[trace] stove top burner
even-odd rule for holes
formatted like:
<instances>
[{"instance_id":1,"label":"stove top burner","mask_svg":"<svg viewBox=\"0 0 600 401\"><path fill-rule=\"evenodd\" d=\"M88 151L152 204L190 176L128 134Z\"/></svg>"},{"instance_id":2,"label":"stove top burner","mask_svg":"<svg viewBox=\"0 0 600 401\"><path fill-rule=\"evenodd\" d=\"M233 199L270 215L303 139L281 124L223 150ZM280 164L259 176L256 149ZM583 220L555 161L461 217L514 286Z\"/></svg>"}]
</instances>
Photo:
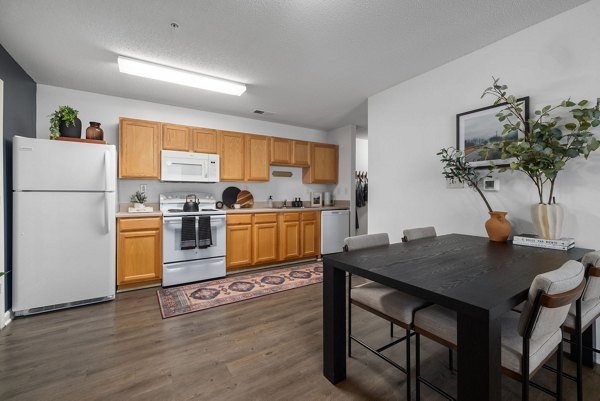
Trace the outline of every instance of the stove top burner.
<instances>
[{"instance_id":1,"label":"stove top burner","mask_svg":"<svg viewBox=\"0 0 600 401\"><path fill-rule=\"evenodd\" d=\"M205 208L201 209L201 211L217 211L217 209L208 208Z\"/></svg>"},{"instance_id":2,"label":"stove top burner","mask_svg":"<svg viewBox=\"0 0 600 401\"><path fill-rule=\"evenodd\" d=\"M181 209L168 209L168 212L171 213L183 213L183 210Z\"/></svg>"}]
</instances>

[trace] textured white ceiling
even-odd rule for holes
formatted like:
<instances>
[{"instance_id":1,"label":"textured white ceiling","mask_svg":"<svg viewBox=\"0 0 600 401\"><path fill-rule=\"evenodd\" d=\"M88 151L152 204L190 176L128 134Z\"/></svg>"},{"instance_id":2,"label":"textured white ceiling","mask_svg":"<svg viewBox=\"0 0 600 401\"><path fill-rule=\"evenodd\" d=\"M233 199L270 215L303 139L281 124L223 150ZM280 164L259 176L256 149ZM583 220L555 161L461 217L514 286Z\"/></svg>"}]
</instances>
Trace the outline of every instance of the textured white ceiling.
<instances>
[{"instance_id":1,"label":"textured white ceiling","mask_svg":"<svg viewBox=\"0 0 600 401\"><path fill-rule=\"evenodd\" d=\"M375 1L357 0L205 0L102 0L0 0L0 42L33 78L39 83L199 109L252 117L313 128L330 129L347 124L367 125L366 97L475 50L513 33L585 2L581 0L379 0ZM118 54L248 83L248 91L240 97L228 96L118 73L117 60ZM275 114L261 117L251 114L254 109L262 109ZM169 26L173 20L181 26L177 31Z\"/></svg>"}]
</instances>

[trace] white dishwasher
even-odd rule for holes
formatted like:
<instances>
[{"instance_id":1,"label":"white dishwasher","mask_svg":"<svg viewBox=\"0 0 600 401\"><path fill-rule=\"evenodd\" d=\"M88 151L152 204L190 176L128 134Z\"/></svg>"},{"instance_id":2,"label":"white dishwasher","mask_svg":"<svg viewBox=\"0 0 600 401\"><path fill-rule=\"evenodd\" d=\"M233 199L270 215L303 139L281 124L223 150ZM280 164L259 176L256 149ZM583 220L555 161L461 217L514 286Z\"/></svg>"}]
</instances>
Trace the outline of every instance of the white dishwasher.
<instances>
[{"instance_id":1,"label":"white dishwasher","mask_svg":"<svg viewBox=\"0 0 600 401\"><path fill-rule=\"evenodd\" d=\"M328 210L321 212L321 254L329 254L343 251L344 241L345 238L349 237L350 227L350 210Z\"/></svg>"}]
</instances>

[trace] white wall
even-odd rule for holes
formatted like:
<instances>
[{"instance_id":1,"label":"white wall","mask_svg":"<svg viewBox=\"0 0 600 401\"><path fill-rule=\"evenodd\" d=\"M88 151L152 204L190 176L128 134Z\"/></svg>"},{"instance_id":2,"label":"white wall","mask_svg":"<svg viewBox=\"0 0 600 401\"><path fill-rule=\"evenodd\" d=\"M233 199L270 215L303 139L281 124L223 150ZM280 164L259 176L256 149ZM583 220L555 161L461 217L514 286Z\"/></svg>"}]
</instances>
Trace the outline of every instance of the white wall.
<instances>
[{"instance_id":1,"label":"white wall","mask_svg":"<svg viewBox=\"0 0 600 401\"><path fill-rule=\"evenodd\" d=\"M490 85L492 75L501 78L517 96L530 96L532 111L546 104L554 104L570 96L576 99L595 99L600 96L600 53L590 46L600 34L600 0L595 0L511 36L369 98L369 154L370 200L369 223L371 232L388 231L393 241L400 241L402 228L429 225L435 225L439 233L458 232L485 236L484 222L487 218L487 211L482 201L470 189L448 190L440 173L441 165L435 153L442 147L456 146L455 117L458 113L490 105L492 98L479 99L483 90ZM575 160L558 177L557 200L568 208L563 235L575 237L578 246L599 249L600 245L598 230L600 223L600 151L588 160ZM537 202L534 186L518 173L501 174L501 192L489 196L493 209L508 211L516 233L534 231L530 222L530 205ZM391 202L395 206L392 212L389 207Z\"/></svg>"},{"instance_id":2,"label":"white wall","mask_svg":"<svg viewBox=\"0 0 600 401\"><path fill-rule=\"evenodd\" d=\"M368 172L369 167L368 162L368 140L366 139L356 138L356 170L359 171ZM367 234L369 232L368 227L368 201L365 206L357 209L358 218L359 222L359 229L356 230L356 234L359 235Z\"/></svg>"},{"instance_id":3,"label":"white wall","mask_svg":"<svg viewBox=\"0 0 600 401\"><path fill-rule=\"evenodd\" d=\"M490 105L493 101L488 98L480 100L481 92L491 84L491 75L501 78L518 97L530 95L531 111L548 104L554 104L569 97L593 100L600 96L600 54L593 45L600 35L600 0L594 0L527 29L369 98L369 117L370 195L369 232L389 231L392 242L400 241L403 227L434 225L440 234L455 232L486 236L483 224L487 217L487 211L482 201L470 189L448 190L440 173L441 165L435 153L442 147L455 146L455 114ZM600 151L587 160L573 160L557 179L557 200L568 208L563 235L574 237L578 246L600 250ZM501 191L488 197L494 209L508 211L514 233L533 232L529 206L537 202L534 186L518 173L506 173L501 176ZM596 343L600 343L600 325L598 325Z\"/></svg>"},{"instance_id":4,"label":"white wall","mask_svg":"<svg viewBox=\"0 0 600 401\"><path fill-rule=\"evenodd\" d=\"M355 235L355 215L356 211L355 202L355 183L354 176L356 161L356 126L352 125L348 125L328 132L327 134L328 142L339 145L338 174L338 182L333 194L335 200L350 200L350 235Z\"/></svg>"},{"instance_id":5,"label":"white wall","mask_svg":"<svg viewBox=\"0 0 600 401\"><path fill-rule=\"evenodd\" d=\"M356 171L368 171L369 166L368 157L368 140L364 139L356 138Z\"/></svg>"},{"instance_id":6,"label":"white wall","mask_svg":"<svg viewBox=\"0 0 600 401\"><path fill-rule=\"evenodd\" d=\"M107 142L118 146L118 121L121 116L195 126L253 133L312 141L327 142L327 134L322 131L228 115L208 112L154 103L44 85L37 85L37 138L49 138L49 115L60 105L69 105L78 110L84 132L90 120L101 122ZM160 192L183 191L212 192L220 199L223 190L231 185L252 191L255 200L266 200L270 194L275 200L292 199L299 196L308 201L310 191L332 191L334 187L330 185L303 185L301 168L273 167L271 169L290 171L294 174L291 178L273 177L267 183L252 183L234 182L210 184L161 183L157 180L120 180L118 187L119 202L124 203L129 202L129 196L139 189L140 184L148 184L149 202L156 203Z\"/></svg>"}]
</instances>

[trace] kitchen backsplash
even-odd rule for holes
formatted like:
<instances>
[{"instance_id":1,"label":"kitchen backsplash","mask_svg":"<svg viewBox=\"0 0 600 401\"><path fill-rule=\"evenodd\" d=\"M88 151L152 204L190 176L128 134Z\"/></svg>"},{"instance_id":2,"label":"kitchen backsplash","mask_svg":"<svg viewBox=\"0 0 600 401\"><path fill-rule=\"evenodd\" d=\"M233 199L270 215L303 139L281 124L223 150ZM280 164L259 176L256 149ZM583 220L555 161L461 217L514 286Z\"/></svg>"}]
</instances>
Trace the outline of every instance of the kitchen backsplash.
<instances>
[{"instance_id":1,"label":"kitchen backsplash","mask_svg":"<svg viewBox=\"0 0 600 401\"><path fill-rule=\"evenodd\" d=\"M271 166L270 182L230 182L208 183L184 183L162 182L155 180L142 180L122 179L118 181L118 194L119 204L128 202L131 195L140 189L140 185L147 184L148 203L158 203L160 193L167 192L184 192L188 191L213 193L219 201L224 189L230 186L235 186L243 190L251 191L255 200L260 201L266 200L270 195L277 201L286 199L290 201L299 196L302 200L309 200L311 192L317 192L334 191L336 185L303 184L302 179L302 168L293 167ZM292 177L272 177L273 170L292 172Z\"/></svg>"}]
</instances>

